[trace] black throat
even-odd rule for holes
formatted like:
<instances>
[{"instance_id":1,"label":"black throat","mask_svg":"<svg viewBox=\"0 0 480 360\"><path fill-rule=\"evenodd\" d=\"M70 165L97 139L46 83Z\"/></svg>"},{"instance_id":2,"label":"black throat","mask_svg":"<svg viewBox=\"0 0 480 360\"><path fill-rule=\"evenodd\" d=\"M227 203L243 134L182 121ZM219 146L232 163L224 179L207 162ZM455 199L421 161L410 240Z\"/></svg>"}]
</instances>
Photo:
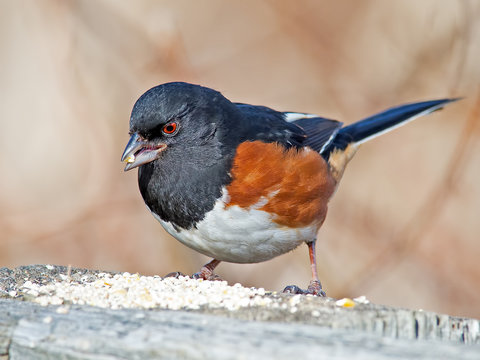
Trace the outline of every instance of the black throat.
<instances>
[{"instance_id":1,"label":"black throat","mask_svg":"<svg viewBox=\"0 0 480 360\"><path fill-rule=\"evenodd\" d=\"M197 148L167 149L160 159L140 167L138 174L140 192L148 208L162 220L170 223L177 228L189 229L204 218L206 213L213 209L215 203L222 195L222 188L231 182L229 171L233 161L234 151L227 152L227 148L219 146L206 146Z\"/></svg>"}]
</instances>

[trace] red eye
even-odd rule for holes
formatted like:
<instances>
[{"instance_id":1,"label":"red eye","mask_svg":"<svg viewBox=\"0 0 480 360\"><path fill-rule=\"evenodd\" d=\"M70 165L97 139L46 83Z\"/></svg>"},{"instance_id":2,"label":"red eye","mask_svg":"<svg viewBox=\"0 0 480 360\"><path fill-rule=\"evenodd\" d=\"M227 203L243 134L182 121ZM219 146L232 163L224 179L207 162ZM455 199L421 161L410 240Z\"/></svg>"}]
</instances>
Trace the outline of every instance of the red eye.
<instances>
[{"instance_id":1,"label":"red eye","mask_svg":"<svg viewBox=\"0 0 480 360\"><path fill-rule=\"evenodd\" d=\"M163 133L170 135L175 133L177 129L177 123L173 122L165 125L162 129Z\"/></svg>"}]
</instances>

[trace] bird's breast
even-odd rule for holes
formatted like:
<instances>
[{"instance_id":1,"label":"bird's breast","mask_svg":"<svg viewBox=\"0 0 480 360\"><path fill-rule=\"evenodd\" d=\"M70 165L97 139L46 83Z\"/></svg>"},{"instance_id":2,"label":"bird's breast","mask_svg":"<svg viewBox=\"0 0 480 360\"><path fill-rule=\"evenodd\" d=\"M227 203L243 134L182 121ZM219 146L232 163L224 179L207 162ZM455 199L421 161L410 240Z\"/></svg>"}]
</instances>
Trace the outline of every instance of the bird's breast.
<instances>
[{"instance_id":1,"label":"bird's breast","mask_svg":"<svg viewBox=\"0 0 480 360\"><path fill-rule=\"evenodd\" d=\"M184 244L206 255L224 261L243 263L253 263L267 260L292 250L302 243L314 240L317 232L326 216L328 201L335 190L335 182L330 175L326 162L319 154L309 149L291 149L287 150L280 145L256 141L242 143L238 148L231 171L232 181L222 189L222 196L218 198L212 210L208 211L202 219L189 228L181 228L170 222L156 216L166 230Z\"/></svg>"},{"instance_id":2,"label":"bird's breast","mask_svg":"<svg viewBox=\"0 0 480 360\"><path fill-rule=\"evenodd\" d=\"M207 213L204 219L200 221L192 228L184 229L163 220L156 216L166 231L185 245L203 254L222 261L238 263L254 263L268 260L292 250L304 242L314 240L318 227L317 223L295 228L291 228L277 223L273 221L274 216L266 211L260 210L254 206L248 209L235 205L227 206L229 196L225 189L222 198L217 201L213 209Z\"/></svg>"}]
</instances>

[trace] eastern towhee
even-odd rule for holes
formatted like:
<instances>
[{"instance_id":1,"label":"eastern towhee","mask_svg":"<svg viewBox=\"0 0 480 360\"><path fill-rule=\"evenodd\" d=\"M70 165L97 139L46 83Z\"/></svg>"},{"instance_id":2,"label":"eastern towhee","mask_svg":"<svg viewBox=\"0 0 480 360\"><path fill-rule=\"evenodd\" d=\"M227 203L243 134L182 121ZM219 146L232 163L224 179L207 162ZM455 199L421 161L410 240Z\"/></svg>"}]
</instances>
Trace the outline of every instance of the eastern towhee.
<instances>
[{"instance_id":1,"label":"eastern towhee","mask_svg":"<svg viewBox=\"0 0 480 360\"><path fill-rule=\"evenodd\" d=\"M144 93L134 105L130 120L130 139L121 158L127 163L125 171L139 167L138 178L140 191L148 208L168 233L190 248L213 258L197 275L205 279L215 279L213 270L222 261L238 263L253 263L265 261L292 250L304 242L309 248L312 279L306 291L292 285L286 288L286 292L325 295L317 275L315 253L315 243L318 231L325 219L329 201L336 189L347 164L362 143L423 115L430 113L457 99L441 99L398 106L344 127L341 122L303 113L281 112L266 107L231 102L218 92L209 88L180 82L158 85Z\"/></svg>"}]
</instances>

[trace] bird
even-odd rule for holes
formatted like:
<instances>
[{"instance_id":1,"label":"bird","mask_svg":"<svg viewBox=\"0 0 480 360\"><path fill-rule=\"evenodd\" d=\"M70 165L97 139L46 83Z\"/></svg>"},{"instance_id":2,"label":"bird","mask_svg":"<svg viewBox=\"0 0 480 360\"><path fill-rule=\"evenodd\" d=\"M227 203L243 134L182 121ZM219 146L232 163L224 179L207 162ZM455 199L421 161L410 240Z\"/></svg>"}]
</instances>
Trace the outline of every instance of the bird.
<instances>
[{"instance_id":1,"label":"bird","mask_svg":"<svg viewBox=\"0 0 480 360\"><path fill-rule=\"evenodd\" d=\"M213 259L193 277L209 280L219 279L214 271L220 262L243 263L259 263L289 252L304 243L308 246L311 271L311 279L306 289L291 284L284 289L285 293L327 296L318 277L315 246L318 232L326 217L329 202L336 191L347 165L361 144L424 115L431 113L458 99L448 98L406 104L394 107L345 126L342 122L307 113L277 111L269 107L232 102L217 91L204 86L182 82L169 82L151 88L138 98L132 109L129 125L130 138L120 160L126 163L125 172L138 167L139 190L148 209L170 235L188 247Z\"/></svg>"}]
</instances>

